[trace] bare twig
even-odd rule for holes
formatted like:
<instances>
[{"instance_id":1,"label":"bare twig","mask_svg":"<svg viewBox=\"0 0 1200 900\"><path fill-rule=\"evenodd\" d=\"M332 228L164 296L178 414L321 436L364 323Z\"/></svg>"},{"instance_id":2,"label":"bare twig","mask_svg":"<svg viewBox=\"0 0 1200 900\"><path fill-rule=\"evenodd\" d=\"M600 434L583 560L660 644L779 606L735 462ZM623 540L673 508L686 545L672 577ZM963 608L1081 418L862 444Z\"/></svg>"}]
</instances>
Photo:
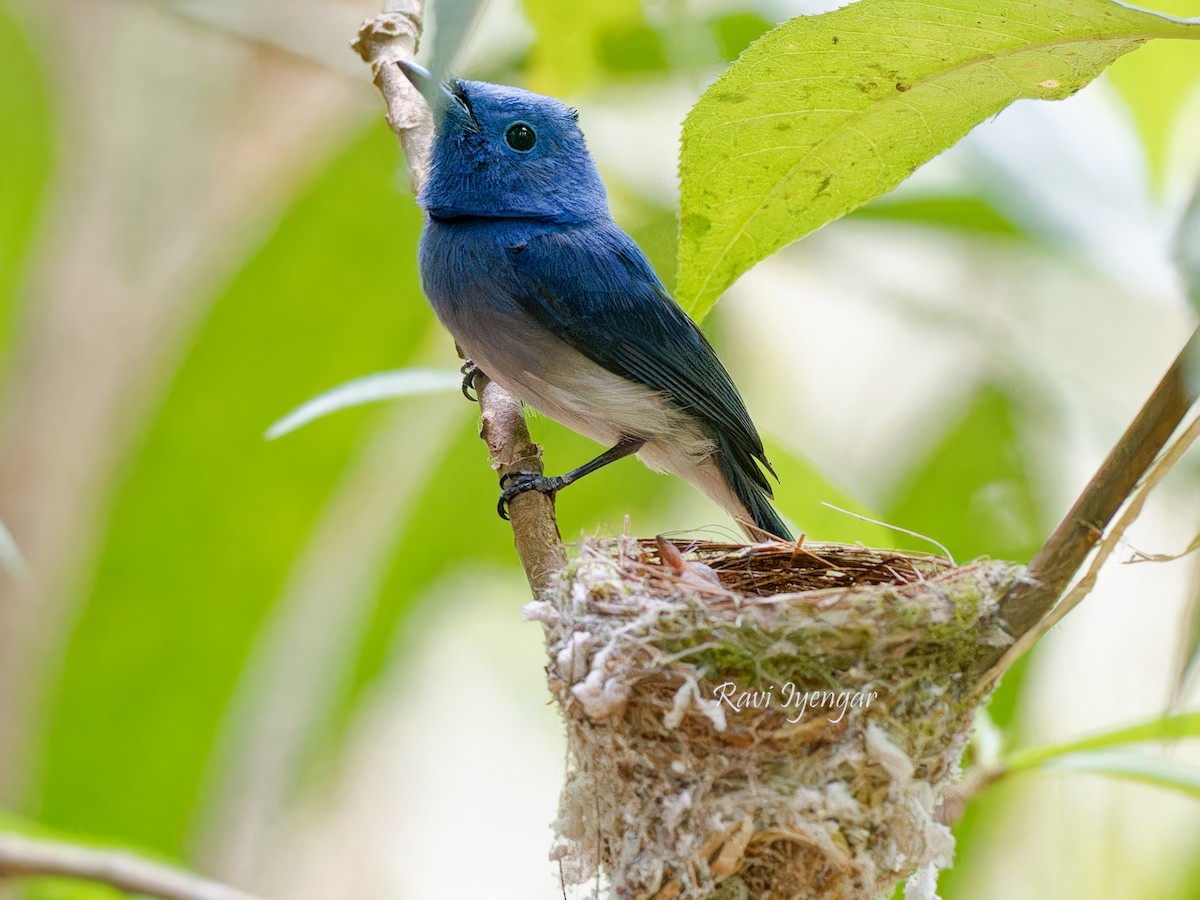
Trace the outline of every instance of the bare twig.
<instances>
[{"instance_id":1,"label":"bare twig","mask_svg":"<svg viewBox=\"0 0 1200 900\"><path fill-rule=\"evenodd\" d=\"M1150 494L1200 436L1200 417L1197 417L1179 436L1158 459L1118 518L1105 535L1084 576L1078 580L1062 600L1032 627L1025 631L981 679L980 684L985 689L1047 632L1056 625L1088 595L1094 587L1101 568L1118 546L1129 526L1138 518Z\"/></svg>"},{"instance_id":2,"label":"bare twig","mask_svg":"<svg viewBox=\"0 0 1200 900\"><path fill-rule=\"evenodd\" d=\"M11 835L0 835L0 879L37 876L75 878L104 884L125 892L165 900L256 900L253 896L239 890L121 851L82 847L70 844Z\"/></svg>"},{"instance_id":3,"label":"bare twig","mask_svg":"<svg viewBox=\"0 0 1200 900\"><path fill-rule=\"evenodd\" d=\"M428 159L433 137L433 126L431 114L422 97L396 64L400 60L413 58L422 32L424 0L387 0L382 14L364 22L352 47L371 68L375 83L384 97L387 109L387 119L400 142L408 164L412 189L415 193L423 182L428 169Z\"/></svg>"},{"instance_id":4,"label":"bare twig","mask_svg":"<svg viewBox=\"0 0 1200 900\"><path fill-rule=\"evenodd\" d=\"M955 825L962 817L970 803L978 796L1008 774L1006 769L997 765L990 766L974 766L966 770L961 780L946 789L938 813L939 820L948 825Z\"/></svg>"},{"instance_id":5,"label":"bare twig","mask_svg":"<svg viewBox=\"0 0 1200 900\"><path fill-rule=\"evenodd\" d=\"M541 448L531 440L519 402L497 384L478 373L474 380L482 413L481 436L488 445L494 464L501 476L513 471L542 473ZM553 498L536 491L530 491L516 497L509 506L515 544L531 587L537 594L550 586L554 573L562 569L566 561L565 553L557 527Z\"/></svg>"},{"instance_id":6,"label":"bare twig","mask_svg":"<svg viewBox=\"0 0 1200 900\"><path fill-rule=\"evenodd\" d=\"M428 158L433 136L432 117L425 102L395 63L402 59L412 59L422 30L423 0L388 0L384 13L365 22L352 46L371 67L375 83L385 98L388 121L400 141L409 167L411 188L416 193L428 170ZM542 473L541 450L530 438L519 402L498 385L479 373L474 380L482 415L481 437L487 442L494 466L502 476L513 470ZM565 565L565 553L555 519L553 499L538 492L528 492L516 497L509 507L515 544L531 588L538 594L550 584L554 573Z\"/></svg>"},{"instance_id":7,"label":"bare twig","mask_svg":"<svg viewBox=\"0 0 1200 900\"><path fill-rule=\"evenodd\" d=\"M1196 390L1190 379L1200 357L1200 329L1196 330L1135 418L1081 494L1077 501L1031 562L1027 578L1015 586L1002 601L1001 610L1009 632L1019 640L1044 618L1067 588L1105 532L1116 513L1130 499L1138 485L1196 400ZM983 681L985 685L997 674L999 656L984 660L983 668L989 670ZM1014 661L1016 646L1003 655L1007 665ZM1035 639L1018 641L1022 653ZM1057 622L1070 609L1064 609L1052 622Z\"/></svg>"}]
</instances>

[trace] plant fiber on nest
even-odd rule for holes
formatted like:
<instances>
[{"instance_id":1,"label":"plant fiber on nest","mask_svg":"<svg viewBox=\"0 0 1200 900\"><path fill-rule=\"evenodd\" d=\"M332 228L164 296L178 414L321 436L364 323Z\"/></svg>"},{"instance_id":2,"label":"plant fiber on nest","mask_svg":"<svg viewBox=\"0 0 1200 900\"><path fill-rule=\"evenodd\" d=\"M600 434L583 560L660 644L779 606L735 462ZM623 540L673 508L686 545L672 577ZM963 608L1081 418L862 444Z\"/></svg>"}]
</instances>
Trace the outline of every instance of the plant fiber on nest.
<instances>
[{"instance_id":1,"label":"plant fiber on nest","mask_svg":"<svg viewBox=\"0 0 1200 900\"><path fill-rule=\"evenodd\" d=\"M1012 564L982 560L958 569L941 558L831 544L728 545L623 539L585 542L551 594L530 605L526 614L544 625L549 653L548 682L565 716L572 763L561 795L555 854L569 883L583 883L603 873L614 897L689 900L693 898L869 898L890 895L899 879L909 876L909 897L933 897L936 871L952 861L953 839L936 814L943 791L956 777L975 711L982 702L969 672L981 648L1010 643L997 615L997 599L1025 570Z\"/></svg>"}]
</instances>

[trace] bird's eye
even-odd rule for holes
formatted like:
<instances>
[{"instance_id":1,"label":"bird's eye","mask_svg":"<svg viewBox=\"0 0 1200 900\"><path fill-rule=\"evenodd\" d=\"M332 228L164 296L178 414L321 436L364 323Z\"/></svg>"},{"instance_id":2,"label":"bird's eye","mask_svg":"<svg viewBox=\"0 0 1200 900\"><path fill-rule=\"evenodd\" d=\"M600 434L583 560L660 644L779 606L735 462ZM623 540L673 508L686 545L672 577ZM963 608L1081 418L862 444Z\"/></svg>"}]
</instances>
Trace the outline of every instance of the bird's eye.
<instances>
[{"instance_id":1,"label":"bird's eye","mask_svg":"<svg viewBox=\"0 0 1200 900\"><path fill-rule=\"evenodd\" d=\"M506 143L513 149L519 152L528 152L535 146L537 139L536 133L529 125L523 122L516 122L507 129L505 136Z\"/></svg>"}]
</instances>

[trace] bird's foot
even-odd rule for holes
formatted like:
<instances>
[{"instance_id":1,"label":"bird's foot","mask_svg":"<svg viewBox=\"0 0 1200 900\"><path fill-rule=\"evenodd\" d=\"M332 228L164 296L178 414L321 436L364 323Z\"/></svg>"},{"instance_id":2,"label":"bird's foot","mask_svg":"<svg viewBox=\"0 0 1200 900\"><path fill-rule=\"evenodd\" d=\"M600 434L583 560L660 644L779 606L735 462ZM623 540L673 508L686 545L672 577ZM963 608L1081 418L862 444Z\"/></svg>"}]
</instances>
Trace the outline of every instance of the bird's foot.
<instances>
[{"instance_id":1,"label":"bird's foot","mask_svg":"<svg viewBox=\"0 0 1200 900\"><path fill-rule=\"evenodd\" d=\"M561 476L549 477L533 473L523 472L512 472L501 476L500 483L502 490L497 507L498 513L502 519L509 520L507 508L513 499L523 493L530 491L538 491L552 497L559 490L567 484L566 480Z\"/></svg>"},{"instance_id":2,"label":"bird's foot","mask_svg":"<svg viewBox=\"0 0 1200 900\"><path fill-rule=\"evenodd\" d=\"M463 376L462 383L462 392L465 398L472 402L478 402L478 397L475 383L476 377L481 373L478 367L472 360L468 358L459 369ZM475 396L472 395L472 390L476 392Z\"/></svg>"}]
</instances>

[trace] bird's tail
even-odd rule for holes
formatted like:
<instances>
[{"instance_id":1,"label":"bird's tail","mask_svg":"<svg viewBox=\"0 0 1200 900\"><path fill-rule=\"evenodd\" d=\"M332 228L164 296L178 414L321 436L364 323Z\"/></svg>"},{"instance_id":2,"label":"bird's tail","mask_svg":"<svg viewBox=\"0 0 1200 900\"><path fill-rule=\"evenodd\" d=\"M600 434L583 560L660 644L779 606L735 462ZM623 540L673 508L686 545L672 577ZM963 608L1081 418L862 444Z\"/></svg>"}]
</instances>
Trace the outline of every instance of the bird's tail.
<instances>
[{"instance_id":1,"label":"bird's tail","mask_svg":"<svg viewBox=\"0 0 1200 900\"><path fill-rule=\"evenodd\" d=\"M785 540L792 540L790 531L770 502L772 495L769 485L755 460L734 446L722 435L718 435L716 459L719 468L730 490L744 508L744 514L758 530ZM762 538L763 534L756 534L745 529L752 540Z\"/></svg>"}]
</instances>

